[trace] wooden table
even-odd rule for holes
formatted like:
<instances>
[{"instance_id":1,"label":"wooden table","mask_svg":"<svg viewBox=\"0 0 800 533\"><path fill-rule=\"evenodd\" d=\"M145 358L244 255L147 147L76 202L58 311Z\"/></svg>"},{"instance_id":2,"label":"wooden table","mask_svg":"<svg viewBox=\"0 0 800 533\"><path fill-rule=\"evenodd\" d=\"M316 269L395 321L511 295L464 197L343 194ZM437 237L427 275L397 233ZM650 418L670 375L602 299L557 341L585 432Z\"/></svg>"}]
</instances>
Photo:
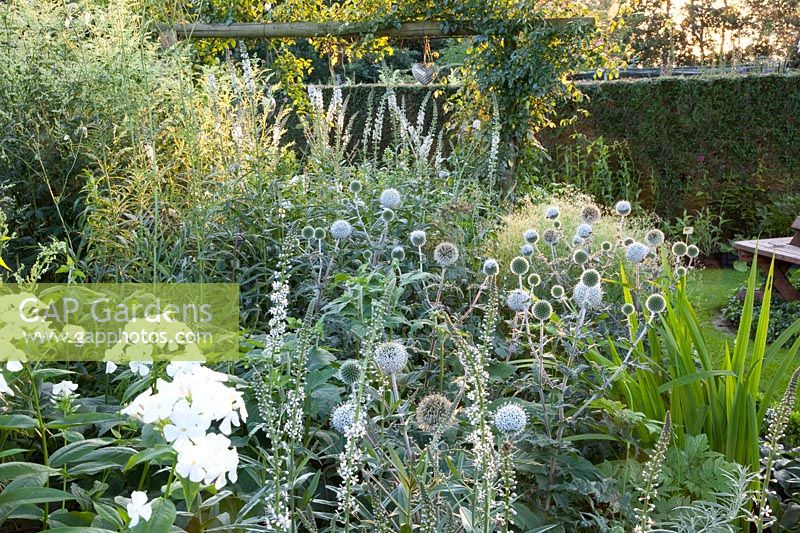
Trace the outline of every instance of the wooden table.
<instances>
[{"instance_id":1,"label":"wooden table","mask_svg":"<svg viewBox=\"0 0 800 533\"><path fill-rule=\"evenodd\" d=\"M740 259L748 262L754 259L757 250L757 264L765 273L769 272L771 262L774 257L773 285L784 300L800 300L800 292L792 284L788 278L788 272L791 267L800 265L800 215L790 227L795 230L795 235L790 237L756 240L737 241L732 245L737 251Z\"/></svg>"}]
</instances>

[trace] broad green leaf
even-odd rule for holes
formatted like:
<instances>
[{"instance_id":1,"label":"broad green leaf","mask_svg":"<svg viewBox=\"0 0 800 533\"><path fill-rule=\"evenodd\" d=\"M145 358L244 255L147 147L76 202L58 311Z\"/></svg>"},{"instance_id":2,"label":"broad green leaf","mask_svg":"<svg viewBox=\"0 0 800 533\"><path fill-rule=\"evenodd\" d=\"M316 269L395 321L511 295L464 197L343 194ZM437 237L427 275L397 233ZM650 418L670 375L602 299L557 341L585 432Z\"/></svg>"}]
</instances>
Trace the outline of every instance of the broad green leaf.
<instances>
[{"instance_id":1,"label":"broad green leaf","mask_svg":"<svg viewBox=\"0 0 800 533\"><path fill-rule=\"evenodd\" d=\"M0 480L11 480L28 475L43 474L53 475L58 474L58 471L47 466L35 463L21 462L9 462L5 463L0 463Z\"/></svg>"},{"instance_id":2,"label":"broad green leaf","mask_svg":"<svg viewBox=\"0 0 800 533\"><path fill-rule=\"evenodd\" d=\"M70 500L74 500L75 496L70 493L58 489L43 487L28 487L16 489L7 489L0 494L0 506L10 505L19 506L29 504L36 504L52 502L60 502Z\"/></svg>"},{"instance_id":3,"label":"broad green leaf","mask_svg":"<svg viewBox=\"0 0 800 533\"><path fill-rule=\"evenodd\" d=\"M9 415L0 415L0 429L10 430L11 429L26 429L35 428L37 424L36 420L28 416L19 414L11 414Z\"/></svg>"}]
</instances>

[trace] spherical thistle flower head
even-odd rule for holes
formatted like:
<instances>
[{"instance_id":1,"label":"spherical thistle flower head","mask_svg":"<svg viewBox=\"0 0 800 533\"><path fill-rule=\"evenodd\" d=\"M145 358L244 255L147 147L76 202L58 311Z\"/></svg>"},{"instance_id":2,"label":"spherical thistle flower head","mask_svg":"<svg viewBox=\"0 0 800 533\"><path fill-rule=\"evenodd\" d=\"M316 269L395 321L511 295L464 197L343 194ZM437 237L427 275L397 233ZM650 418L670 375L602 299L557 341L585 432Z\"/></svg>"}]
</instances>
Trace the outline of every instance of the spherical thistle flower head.
<instances>
[{"instance_id":1,"label":"spherical thistle flower head","mask_svg":"<svg viewBox=\"0 0 800 533\"><path fill-rule=\"evenodd\" d=\"M529 269L530 265L528 261L525 257L518 256L513 258L510 264L510 269L513 274L519 276L526 274Z\"/></svg>"},{"instance_id":2,"label":"spherical thistle flower head","mask_svg":"<svg viewBox=\"0 0 800 533\"><path fill-rule=\"evenodd\" d=\"M558 231L552 228L549 228L543 232L542 237L545 243L552 246L558 243L560 239L560 235Z\"/></svg>"},{"instance_id":3,"label":"spherical thistle flower head","mask_svg":"<svg viewBox=\"0 0 800 533\"><path fill-rule=\"evenodd\" d=\"M533 245L527 243L522 246L521 245L520 251L523 256L529 256L533 255L534 251L534 249Z\"/></svg>"},{"instance_id":4,"label":"spherical thistle flower head","mask_svg":"<svg viewBox=\"0 0 800 533\"><path fill-rule=\"evenodd\" d=\"M644 260L648 255L650 251L648 247L642 243L634 242L627 246L626 251L626 259L630 262L634 263L638 263Z\"/></svg>"},{"instance_id":5,"label":"spherical thistle flower head","mask_svg":"<svg viewBox=\"0 0 800 533\"><path fill-rule=\"evenodd\" d=\"M634 243L635 241L634 239L630 237L626 237L623 241L623 245L626 247Z\"/></svg>"},{"instance_id":6,"label":"spherical thistle flower head","mask_svg":"<svg viewBox=\"0 0 800 533\"><path fill-rule=\"evenodd\" d=\"M387 223L393 221L395 218L395 214L393 210L387 208L382 211L381 215L381 219L385 222Z\"/></svg>"},{"instance_id":7,"label":"spherical thistle flower head","mask_svg":"<svg viewBox=\"0 0 800 533\"><path fill-rule=\"evenodd\" d=\"M576 235L584 239L589 238L592 234L593 230L591 225L587 223L581 223L576 229Z\"/></svg>"},{"instance_id":8,"label":"spherical thistle flower head","mask_svg":"<svg viewBox=\"0 0 800 533\"><path fill-rule=\"evenodd\" d=\"M678 266L675 270L675 273L677 277L682 278L686 275L688 271L687 271L686 267L682 266Z\"/></svg>"},{"instance_id":9,"label":"spherical thistle flower head","mask_svg":"<svg viewBox=\"0 0 800 533\"><path fill-rule=\"evenodd\" d=\"M339 370L339 377L342 382L349 386L350 386L360 381L362 370L360 362L353 359L343 362Z\"/></svg>"},{"instance_id":10,"label":"spherical thistle flower head","mask_svg":"<svg viewBox=\"0 0 800 533\"><path fill-rule=\"evenodd\" d=\"M506 300L507 305L513 312L522 312L527 310L530 306L532 301L530 294L523 290L519 289L516 289L508 293Z\"/></svg>"},{"instance_id":11,"label":"spherical thistle flower head","mask_svg":"<svg viewBox=\"0 0 800 533\"><path fill-rule=\"evenodd\" d=\"M601 212L599 208L593 204L589 204L582 209L581 214L581 218L583 222L590 225L594 224L600 220L601 216Z\"/></svg>"},{"instance_id":12,"label":"spherical thistle flower head","mask_svg":"<svg viewBox=\"0 0 800 533\"><path fill-rule=\"evenodd\" d=\"M589 259L589 254L585 250L579 249L573 253L572 259L574 263L578 265L583 265L587 263Z\"/></svg>"},{"instance_id":13,"label":"spherical thistle flower head","mask_svg":"<svg viewBox=\"0 0 800 533\"><path fill-rule=\"evenodd\" d=\"M361 182L357 180L352 180L349 185L349 189L351 193L356 194L360 193L363 187Z\"/></svg>"},{"instance_id":14,"label":"spherical thistle flower head","mask_svg":"<svg viewBox=\"0 0 800 533\"><path fill-rule=\"evenodd\" d=\"M523 234L523 237L526 242L530 244L536 244L539 238L539 234L537 230L532 228L528 228Z\"/></svg>"},{"instance_id":15,"label":"spherical thistle flower head","mask_svg":"<svg viewBox=\"0 0 800 533\"><path fill-rule=\"evenodd\" d=\"M330 227L330 232L332 237L337 240L344 240L349 238L352 233L352 227L350 223L345 220L336 220Z\"/></svg>"},{"instance_id":16,"label":"spherical thistle flower head","mask_svg":"<svg viewBox=\"0 0 800 533\"><path fill-rule=\"evenodd\" d=\"M326 231L324 228L318 227L314 229L314 238L317 240L324 240L326 236Z\"/></svg>"},{"instance_id":17,"label":"spherical thistle flower head","mask_svg":"<svg viewBox=\"0 0 800 533\"><path fill-rule=\"evenodd\" d=\"M350 403L343 403L334 409L331 415L331 426L341 433L345 433L348 428L353 425L355 418L355 407Z\"/></svg>"},{"instance_id":18,"label":"spherical thistle flower head","mask_svg":"<svg viewBox=\"0 0 800 533\"><path fill-rule=\"evenodd\" d=\"M635 313L636 310L634 305L631 303L626 303L621 306L621 311L624 315L629 316Z\"/></svg>"},{"instance_id":19,"label":"spherical thistle flower head","mask_svg":"<svg viewBox=\"0 0 800 533\"><path fill-rule=\"evenodd\" d=\"M605 252L609 252L613 249L613 244L609 241L603 241L601 244L601 250Z\"/></svg>"},{"instance_id":20,"label":"spherical thistle flower head","mask_svg":"<svg viewBox=\"0 0 800 533\"><path fill-rule=\"evenodd\" d=\"M394 259L398 261L402 261L405 257L405 251L403 247L398 245L398 246L393 247L391 251L391 255L392 259Z\"/></svg>"},{"instance_id":21,"label":"spherical thistle flower head","mask_svg":"<svg viewBox=\"0 0 800 533\"><path fill-rule=\"evenodd\" d=\"M427 396L420 401L417 407L415 415L416 423L421 430L429 432L446 429L452 422L453 418L453 405L451 401L441 394L435 393Z\"/></svg>"},{"instance_id":22,"label":"spherical thistle flower head","mask_svg":"<svg viewBox=\"0 0 800 533\"><path fill-rule=\"evenodd\" d=\"M687 244L682 241L678 241L673 244L671 249L673 254L678 257L682 257L686 255L688 250Z\"/></svg>"},{"instance_id":23,"label":"spherical thistle flower head","mask_svg":"<svg viewBox=\"0 0 800 533\"><path fill-rule=\"evenodd\" d=\"M690 258L695 258L699 256L700 252L699 248L695 245L689 245L687 248L686 255Z\"/></svg>"},{"instance_id":24,"label":"spherical thistle flower head","mask_svg":"<svg viewBox=\"0 0 800 533\"><path fill-rule=\"evenodd\" d=\"M601 276L597 270L593 269L589 269L584 271L581 275L580 282L589 287L593 287L598 285L601 281Z\"/></svg>"},{"instance_id":25,"label":"spherical thistle flower head","mask_svg":"<svg viewBox=\"0 0 800 533\"><path fill-rule=\"evenodd\" d=\"M631 203L625 200L621 200L616 203L614 208L617 214L623 217L627 216L631 213L632 209Z\"/></svg>"},{"instance_id":26,"label":"spherical thistle flower head","mask_svg":"<svg viewBox=\"0 0 800 533\"><path fill-rule=\"evenodd\" d=\"M559 217L560 213L559 207L555 206L548 206L545 211L545 217L549 220L555 220Z\"/></svg>"},{"instance_id":27,"label":"spherical thistle flower head","mask_svg":"<svg viewBox=\"0 0 800 533\"><path fill-rule=\"evenodd\" d=\"M578 247L582 245L585 241L586 240L577 235L574 235L572 239L572 243L574 247Z\"/></svg>"},{"instance_id":28,"label":"spherical thistle flower head","mask_svg":"<svg viewBox=\"0 0 800 533\"><path fill-rule=\"evenodd\" d=\"M484 261L482 269L484 274L487 276L496 276L499 272L499 264L497 260L490 258Z\"/></svg>"},{"instance_id":29,"label":"spherical thistle flower head","mask_svg":"<svg viewBox=\"0 0 800 533\"><path fill-rule=\"evenodd\" d=\"M457 247L453 243L445 241L436 246L433 253L434 261L441 267L449 267L456 263L459 257L459 252Z\"/></svg>"},{"instance_id":30,"label":"spherical thistle flower head","mask_svg":"<svg viewBox=\"0 0 800 533\"><path fill-rule=\"evenodd\" d=\"M562 226L562 224L560 220L555 220L553 223L553 228L557 229L555 230L560 230Z\"/></svg>"},{"instance_id":31,"label":"spherical thistle flower head","mask_svg":"<svg viewBox=\"0 0 800 533\"><path fill-rule=\"evenodd\" d=\"M534 303L532 310L532 314L535 319L541 322L548 320L552 314L553 310L552 305L546 300L539 300Z\"/></svg>"},{"instance_id":32,"label":"spherical thistle flower head","mask_svg":"<svg viewBox=\"0 0 800 533\"><path fill-rule=\"evenodd\" d=\"M450 172L445 170L442 170L438 172L438 177L441 179L445 179L449 178L450 174Z\"/></svg>"},{"instance_id":33,"label":"spherical thistle flower head","mask_svg":"<svg viewBox=\"0 0 800 533\"><path fill-rule=\"evenodd\" d=\"M409 234L409 238L412 245L418 248L424 246L427 240L427 236L425 231L421 230L414 230Z\"/></svg>"},{"instance_id":34,"label":"spherical thistle flower head","mask_svg":"<svg viewBox=\"0 0 800 533\"><path fill-rule=\"evenodd\" d=\"M315 234L315 229L311 226L307 225L302 228L301 233L302 238L308 240L313 239Z\"/></svg>"},{"instance_id":35,"label":"spherical thistle flower head","mask_svg":"<svg viewBox=\"0 0 800 533\"><path fill-rule=\"evenodd\" d=\"M408 360L408 353L405 346L398 342L394 341L382 343L375 348L375 361L380 370L387 375L395 374L401 371L405 366Z\"/></svg>"},{"instance_id":36,"label":"spherical thistle flower head","mask_svg":"<svg viewBox=\"0 0 800 533\"><path fill-rule=\"evenodd\" d=\"M507 403L495 411L494 420L495 427L501 432L505 434L516 433L524 429L527 423L527 415L523 409L518 405L511 403Z\"/></svg>"},{"instance_id":37,"label":"spherical thistle flower head","mask_svg":"<svg viewBox=\"0 0 800 533\"><path fill-rule=\"evenodd\" d=\"M583 307L590 309L598 307L602 304L603 292L600 284L590 287L580 282L573 288L573 299L579 307Z\"/></svg>"},{"instance_id":38,"label":"spherical thistle flower head","mask_svg":"<svg viewBox=\"0 0 800 533\"><path fill-rule=\"evenodd\" d=\"M652 229L647 232L645 238L645 242L652 247L656 248L662 245L665 241L665 237L664 233L660 230L656 229Z\"/></svg>"},{"instance_id":39,"label":"spherical thistle flower head","mask_svg":"<svg viewBox=\"0 0 800 533\"><path fill-rule=\"evenodd\" d=\"M666 301L664 297L660 294L652 294L646 299L645 306L650 313L655 314L659 314L665 311L666 307Z\"/></svg>"},{"instance_id":40,"label":"spherical thistle flower head","mask_svg":"<svg viewBox=\"0 0 800 533\"><path fill-rule=\"evenodd\" d=\"M564 297L565 291L564 287L560 285L555 285L551 288L550 292L551 296L555 299L560 299Z\"/></svg>"},{"instance_id":41,"label":"spherical thistle flower head","mask_svg":"<svg viewBox=\"0 0 800 533\"><path fill-rule=\"evenodd\" d=\"M402 199L400 194L397 190L393 188L389 188L382 191L379 201L385 208L392 209L396 209L400 207Z\"/></svg>"},{"instance_id":42,"label":"spherical thistle flower head","mask_svg":"<svg viewBox=\"0 0 800 533\"><path fill-rule=\"evenodd\" d=\"M528 285L531 287L536 287L540 285L541 283L541 277L537 274L533 273L528 276L527 281Z\"/></svg>"}]
</instances>

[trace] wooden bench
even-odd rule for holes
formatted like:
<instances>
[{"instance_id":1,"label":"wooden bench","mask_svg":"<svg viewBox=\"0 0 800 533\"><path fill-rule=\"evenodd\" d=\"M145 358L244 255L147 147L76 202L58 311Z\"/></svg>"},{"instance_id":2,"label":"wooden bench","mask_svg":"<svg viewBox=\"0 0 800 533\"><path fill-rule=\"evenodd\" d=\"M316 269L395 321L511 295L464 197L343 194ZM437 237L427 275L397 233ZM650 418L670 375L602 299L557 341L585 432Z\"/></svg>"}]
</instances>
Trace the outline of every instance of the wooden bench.
<instances>
[{"instance_id":1,"label":"wooden bench","mask_svg":"<svg viewBox=\"0 0 800 533\"><path fill-rule=\"evenodd\" d=\"M756 240L739 241L732 244L741 260L749 262L755 257L757 248L757 258L758 266L767 274L773 257L775 261L773 277L773 285L777 289L779 296L785 300L800 300L800 292L792 284L788 278L788 272L791 267L800 265L800 215L790 227L795 230L794 236L790 237Z\"/></svg>"}]
</instances>

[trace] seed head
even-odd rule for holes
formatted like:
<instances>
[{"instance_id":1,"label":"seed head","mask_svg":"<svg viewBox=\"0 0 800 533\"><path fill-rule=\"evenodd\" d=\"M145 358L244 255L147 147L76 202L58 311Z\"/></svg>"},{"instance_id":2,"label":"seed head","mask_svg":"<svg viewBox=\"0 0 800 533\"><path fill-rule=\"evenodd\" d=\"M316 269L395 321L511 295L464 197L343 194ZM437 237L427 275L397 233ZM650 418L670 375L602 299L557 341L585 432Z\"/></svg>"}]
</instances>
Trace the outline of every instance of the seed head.
<instances>
[{"instance_id":1,"label":"seed head","mask_svg":"<svg viewBox=\"0 0 800 533\"><path fill-rule=\"evenodd\" d=\"M550 292L551 296L555 299L560 299L564 297L565 291L562 285L555 285L551 288Z\"/></svg>"},{"instance_id":2,"label":"seed head","mask_svg":"<svg viewBox=\"0 0 800 533\"><path fill-rule=\"evenodd\" d=\"M552 305L546 300L539 300L534 303L532 310L532 314L534 318L541 322L548 320L552 314L553 310Z\"/></svg>"},{"instance_id":3,"label":"seed head","mask_svg":"<svg viewBox=\"0 0 800 533\"><path fill-rule=\"evenodd\" d=\"M515 312L522 312L527 310L531 304L531 296L525 291L520 289L516 289L508 293L506 300L509 309Z\"/></svg>"},{"instance_id":4,"label":"seed head","mask_svg":"<svg viewBox=\"0 0 800 533\"><path fill-rule=\"evenodd\" d=\"M574 247L577 247L582 245L585 241L584 239L577 235L574 235L572 239L572 243Z\"/></svg>"},{"instance_id":5,"label":"seed head","mask_svg":"<svg viewBox=\"0 0 800 533\"><path fill-rule=\"evenodd\" d=\"M615 210L618 215L623 217L628 216L631 212L632 208L630 202L623 200L619 200L615 206Z\"/></svg>"},{"instance_id":6,"label":"seed head","mask_svg":"<svg viewBox=\"0 0 800 533\"><path fill-rule=\"evenodd\" d=\"M314 238L320 241L324 240L326 236L326 231L324 228L318 227L314 229Z\"/></svg>"},{"instance_id":7,"label":"seed head","mask_svg":"<svg viewBox=\"0 0 800 533\"><path fill-rule=\"evenodd\" d=\"M699 248L695 245L688 245L686 255L690 258L697 258L700 252Z\"/></svg>"},{"instance_id":8,"label":"seed head","mask_svg":"<svg viewBox=\"0 0 800 533\"><path fill-rule=\"evenodd\" d=\"M397 190L393 188L383 190L380 196L380 202L385 208L390 209L396 209L400 207L402 199L400 194Z\"/></svg>"},{"instance_id":9,"label":"seed head","mask_svg":"<svg viewBox=\"0 0 800 533\"><path fill-rule=\"evenodd\" d=\"M686 255L688 251L687 246L683 241L678 241L673 244L672 249L673 254L678 257L682 257Z\"/></svg>"},{"instance_id":10,"label":"seed head","mask_svg":"<svg viewBox=\"0 0 800 533\"><path fill-rule=\"evenodd\" d=\"M360 381L362 371L360 362L354 359L351 359L344 362L339 369L339 377L342 382L349 386Z\"/></svg>"},{"instance_id":11,"label":"seed head","mask_svg":"<svg viewBox=\"0 0 800 533\"><path fill-rule=\"evenodd\" d=\"M682 266L678 266L677 268L676 266L675 272L676 276L680 278L684 277L687 273L687 269L686 268Z\"/></svg>"},{"instance_id":12,"label":"seed head","mask_svg":"<svg viewBox=\"0 0 800 533\"><path fill-rule=\"evenodd\" d=\"M518 256L513 259L510 264L510 268L511 272L515 275L520 276L524 275L529 269L529 263L527 259L523 257Z\"/></svg>"},{"instance_id":13,"label":"seed head","mask_svg":"<svg viewBox=\"0 0 800 533\"><path fill-rule=\"evenodd\" d=\"M555 220L559 217L560 211L558 207L556 206L550 206L546 208L545 213L545 217L549 220Z\"/></svg>"},{"instance_id":14,"label":"seed head","mask_svg":"<svg viewBox=\"0 0 800 533\"><path fill-rule=\"evenodd\" d=\"M545 243L552 246L558 243L560 239L560 234L555 228L549 228L543 232L542 237Z\"/></svg>"},{"instance_id":15,"label":"seed head","mask_svg":"<svg viewBox=\"0 0 800 533\"><path fill-rule=\"evenodd\" d=\"M621 308L622 313L626 315L627 316L634 314L636 310L634 305L631 303L625 303Z\"/></svg>"},{"instance_id":16,"label":"seed head","mask_svg":"<svg viewBox=\"0 0 800 533\"><path fill-rule=\"evenodd\" d=\"M441 394L434 393L427 396L420 401L417 407L415 417L418 427L423 431L429 432L444 429L452 423L453 416L453 403Z\"/></svg>"},{"instance_id":17,"label":"seed head","mask_svg":"<svg viewBox=\"0 0 800 533\"><path fill-rule=\"evenodd\" d=\"M331 419L331 426L342 434L354 423L355 415L355 407L350 403L345 403L340 405L332 412Z\"/></svg>"},{"instance_id":18,"label":"seed head","mask_svg":"<svg viewBox=\"0 0 800 533\"><path fill-rule=\"evenodd\" d=\"M529 256L533 255L534 251L534 249L533 245L525 243L521 248L520 251L523 256Z\"/></svg>"},{"instance_id":19,"label":"seed head","mask_svg":"<svg viewBox=\"0 0 800 533\"><path fill-rule=\"evenodd\" d=\"M381 215L381 219L385 222L387 223L393 221L395 218L395 214L393 210L387 208L382 211Z\"/></svg>"},{"instance_id":20,"label":"seed head","mask_svg":"<svg viewBox=\"0 0 800 533\"><path fill-rule=\"evenodd\" d=\"M603 293L601 286L599 284L592 287L587 286L580 282L573 288L573 299L579 307L584 307L588 309L599 307L602 303Z\"/></svg>"},{"instance_id":21,"label":"seed head","mask_svg":"<svg viewBox=\"0 0 800 533\"><path fill-rule=\"evenodd\" d=\"M426 232L422 230L415 230L410 233L409 237L412 245L418 248L424 246L426 242L427 238Z\"/></svg>"},{"instance_id":22,"label":"seed head","mask_svg":"<svg viewBox=\"0 0 800 533\"><path fill-rule=\"evenodd\" d=\"M665 237L664 233L660 230L656 229L652 229L648 231L645 237L645 242L650 246L654 248L661 246L665 242Z\"/></svg>"},{"instance_id":23,"label":"seed head","mask_svg":"<svg viewBox=\"0 0 800 533\"><path fill-rule=\"evenodd\" d=\"M375 362L382 372L388 375L395 374L401 371L405 366L408 360L408 353L405 346L395 341L382 343L375 348Z\"/></svg>"},{"instance_id":24,"label":"seed head","mask_svg":"<svg viewBox=\"0 0 800 533\"><path fill-rule=\"evenodd\" d=\"M526 242L530 244L536 244L539 238L539 234L536 229L530 228L523 233L523 237Z\"/></svg>"},{"instance_id":25,"label":"seed head","mask_svg":"<svg viewBox=\"0 0 800 533\"><path fill-rule=\"evenodd\" d=\"M583 265L588 262L589 258L589 254L583 249L577 249L573 254L572 258L574 263L579 265Z\"/></svg>"},{"instance_id":26,"label":"seed head","mask_svg":"<svg viewBox=\"0 0 800 533\"><path fill-rule=\"evenodd\" d=\"M352 232L352 227L350 223L345 220L337 220L332 224L330 228L330 232L333 238L337 240L344 240L349 238Z\"/></svg>"},{"instance_id":27,"label":"seed head","mask_svg":"<svg viewBox=\"0 0 800 533\"><path fill-rule=\"evenodd\" d=\"M309 240L314 238L315 232L314 228L311 226L307 225L302 228L301 233L302 238Z\"/></svg>"},{"instance_id":28,"label":"seed head","mask_svg":"<svg viewBox=\"0 0 800 533\"><path fill-rule=\"evenodd\" d=\"M525 428L527 421L527 416L524 410L518 405L511 403L507 403L495 411L494 421L495 425L499 431L505 434L514 433L518 432Z\"/></svg>"},{"instance_id":29,"label":"seed head","mask_svg":"<svg viewBox=\"0 0 800 533\"><path fill-rule=\"evenodd\" d=\"M644 260L648 255L650 251L646 245L636 242L634 242L627 246L626 252L626 256L627 260L633 263L638 263Z\"/></svg>"},{"instance_id":30,"label":"seed head","mask_svg":"<svg viewBox=\"0 0 800 533\"><path fill-rule=\"evenodd\" d=\"M496 276L499 272L499 263L495 259L489 258L484 261L482 271L487 276Z\"/></svg>"},{"instance_id":31,"label":"seed head","mask_svg":"<svg viewBox=\"0 0 800 533\"><path fill-rule=\"evenodd\" d=\"M358 194L362 190L362 186L361 182L357 180L354 180L350 182L349 187L350 192L354 194Z\"/></svg>"},{"instance_id":32,"label":"seed head","mask_svg":"<svg viewBox=\"0 0 800 533\"><path fill-rule=\"evenodd\" d=\"M580 279L581 283L582 283L588 287L593 287L598 286L601 280L601 277L598 271L594 269L586 269L582 274Z\"/></svg>"},{"instance_id":33,"label":"seed head","mask_svg":"<svg viewBox=\"0 0 800 533\"><path fill-rule=\"evenodd\" d=\"M612 250L613 246L611 242L607 241L603 241L601 244L601 248L604 252L608 252Z\"/></svg>"},{"instance_id":34,"label":"seed head","mask_svg":"<svg viewBox=\"0 0 800 533\"><path fill-rule=\"evenodd\" d=\"M541 277L537 274L533 273L528 276L527 281L527 282L530 287L535 287L539 286L541 282Z\"/></svg>"},{"instance_id":35,"label":"seed head","mask_svg":"<svg viewBox=\"0 0 800 533\"><path fill-rule=\"evenodd\" d=\"M655 314L659 314L665 311L666 307L666 300L662 295L658 294L652 294L646 299L645 306L650 313Z\"/></svg>"},{"instance_id":36,"label":"seed head","mask_svg":"<svg viewBox=\"0 0 800 533\"><path fill-rule=\"evenodd\" d=\"M392 248L391 255L392 259L394 259L398 261L402 261L405 257L405 251L403 247L398 245Z\"/></svg>"},{"instance_id":37,"label":"seed head","mask_svg":"<svg viewBox=\"0 0 800 533\"><path fill-rule=\"evenodd\" d=\"M600 220L601 216L601 212L599 208L595 205L589 204L582 209L581 214L581 218L583 222L590 225L594 224Z\"/></svg>"},{"instance_id":38,"label":"seed head","mask_svg":"<svg viewBox=\"0 0 800 533\"><path fill-rule=\"evenodd\" d=\"M459 257L459 252L457 247L452 243L445 241L436 246L433 253L434 261L441 267L446 267L451 266L456 263Z\"/></svg>"},{"instance_id":39,"label":"seed head","mask_svg":"<svg viewBox=\"0 0 800 533\"><path fill-rule=\"evenodd\" d=\"M593 230L591 225L587 223L581 223L576 229L576 235L584 239L589 238L592 234Z\"/></svg>"}]
</instances>

